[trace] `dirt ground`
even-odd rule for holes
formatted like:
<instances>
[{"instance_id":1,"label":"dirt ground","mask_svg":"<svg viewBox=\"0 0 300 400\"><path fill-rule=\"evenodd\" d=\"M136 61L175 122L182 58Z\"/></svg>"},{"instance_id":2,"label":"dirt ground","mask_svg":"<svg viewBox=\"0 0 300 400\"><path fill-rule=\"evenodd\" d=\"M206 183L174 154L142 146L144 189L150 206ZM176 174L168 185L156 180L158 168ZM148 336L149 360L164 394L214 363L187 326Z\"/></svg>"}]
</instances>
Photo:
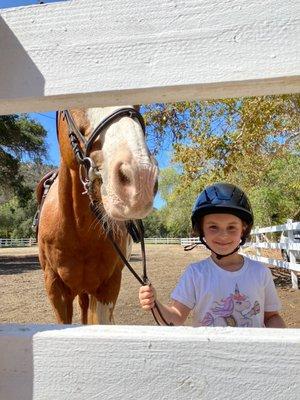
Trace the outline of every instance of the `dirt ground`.
<instances>
[{"instance_id":1,"label":"dirt ground","mask_svg":"<svg viewBox=\"0 0 300 400\"><path fill-rule=\"evenodd\" d=\"M0 249L0 302L1 306L0 317L0 323L55 323L54 315L44 290L43 273L40 268L37 257L38 249L34 248L10 249ZM200 248L186 253L180 245L147 245L148 274L150 279L156 288L159 298L163 302L167 302L171 291L175 285L179 277L189 263L207 256L208 252ZM150 325L155 324L150 313L145 312L140 309L138 301L138 294L139 284L125 267L123 275L121 290L114 314L116 324L137 325ZM281 314L289 328L300 328L300 290L291 289L290 273L281 269L272 269L274 279L283 307ZM141 259L138 245L134 245L131 260L132 265L140 274L141 270ZM74 300L74 323L79 323L78 303Z\"/></svg>"}]
</instances>

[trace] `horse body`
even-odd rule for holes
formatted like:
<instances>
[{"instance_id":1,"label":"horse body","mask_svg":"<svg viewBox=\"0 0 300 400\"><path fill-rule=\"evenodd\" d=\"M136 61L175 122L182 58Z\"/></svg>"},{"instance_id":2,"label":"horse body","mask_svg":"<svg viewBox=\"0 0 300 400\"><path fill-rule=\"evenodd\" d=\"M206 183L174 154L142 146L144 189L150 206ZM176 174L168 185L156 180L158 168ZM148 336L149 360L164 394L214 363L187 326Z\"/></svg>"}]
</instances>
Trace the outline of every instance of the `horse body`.
<instances>
[{"instance_id":1,"label":"horse body","mask_svg":"<svg viewBox=\"0 0 300 400\"><path fill-rule=\"evenodd\" d=\"M97 201L102 212L103 224L99 223L91 211L89 196L82 193L84 189L80 178L80 169L69 140L67 121L60 118L58 122L58 133L61 155L61 164L57 178L51 187L41 210L38 239L40 263L44 271L46 289L59 323L72 323L73 301L78 294L81 311L81 323L113 323L113 311L120 288L123 264L116 253L106 231L107 227L112 230L123 254L129 257L131 239L127 232L125 220L143 218L151 211L154 196L158 170L156 164L150 155L145 143L143 130L137 121L128 117L122 117L107 127L101 137L97 138L93 144L90 155L95 167L98 178L93 180L92 197ZM100 121L115 109L106 108L102 109L73 110L72 115L83 136L88 137Z\"/></svg>"}]
</instances>

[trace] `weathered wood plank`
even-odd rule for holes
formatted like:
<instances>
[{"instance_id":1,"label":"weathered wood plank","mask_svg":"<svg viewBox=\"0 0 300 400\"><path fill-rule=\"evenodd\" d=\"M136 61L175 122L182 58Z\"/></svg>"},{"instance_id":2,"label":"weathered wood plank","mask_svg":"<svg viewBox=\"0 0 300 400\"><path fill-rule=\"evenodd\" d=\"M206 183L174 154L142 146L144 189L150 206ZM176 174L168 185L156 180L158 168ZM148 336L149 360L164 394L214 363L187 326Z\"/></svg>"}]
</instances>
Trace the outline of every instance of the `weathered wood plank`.
<instances>
[{"instance_id":1,"label":"weathered wood plank","mask_svg":"<svg viewBox=\"0 0 300 400\"><path fill-rule=\"evenodd\" d=\"M299 376L300 372L300 331L296 329L214 328L121 326L26 326L0 325L0 398L25 400L38 399L76 400L89 399L151 399L212 400L218 399L295 400L299 398L300 388Z\"/></svg>"},{"instance_id":2,"label":"weathered wood plank","mask_svg":"<svg viewBox=\"0 0 300 400\"><path fill-rule=\"evenodd\" d=\"M0 114L24 111L50 110L72 106L112 105L202 98L215 98L295 92L300 92L300 63L299 26L300 3L296 0L232 0L191 0L187 2L171 0L115 0L96 2L92 0L74 0L69 2L57 3L0 11Z\"/></svg>"}]
</instances>

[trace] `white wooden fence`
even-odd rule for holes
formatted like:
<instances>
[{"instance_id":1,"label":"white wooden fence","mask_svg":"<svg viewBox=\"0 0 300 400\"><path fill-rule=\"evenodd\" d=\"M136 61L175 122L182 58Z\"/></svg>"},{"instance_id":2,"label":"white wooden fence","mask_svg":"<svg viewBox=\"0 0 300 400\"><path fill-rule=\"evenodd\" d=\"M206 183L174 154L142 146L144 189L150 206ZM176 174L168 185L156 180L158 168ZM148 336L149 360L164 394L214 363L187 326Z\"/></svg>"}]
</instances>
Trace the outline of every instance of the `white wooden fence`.
<instances>
[{"instance_id":1,"label":"white wooden fence","mask_svg":"<svg viewBox=\"0 0 300 400\"><path fill-rule=\"evenodd\" d=\"M115 0L96 2L92 0L73 0L64 2L0 11L0 114L61 109L65 108L133 104L161 101L169 102L190 99L204 99L300 92L299 59L299 0L193 0L185 1L163 0ZM0 331L0 398L5 400L54 399L153 399L218 399L295 400L299 398L300 352L300 330L233 329L134 327L81 327L2 325Z\"/></svg>"},{"instance_id":2,"label":"white wooden fence","mask_svg":"<svg viewBox=\"0 0 300 400\"><path fill-rule=\"evenodd\" d=\"M183 246L191 245L196 243L199 242L199 238L197 237L191 237L187 238L181 238L180 240L180 244Z\"/></svg>"},{"instance_id":3,"label":"white wooden fence","mask_svg":"<svg viewBox=\"0 0 300 400\"><path fill-rule=\"evenodd\" d=\"M292 222L292 220L288 220L287 224L280 225L255 229L251 231L251 235L256 240L246 243L245 247L255 248L256 252L256 255L247 253L246 255L250 258L260 261L266 264L290 270L291 274L292 286L294 289L298 289L298 277L297 275L300 271L300 264L296 262L295 251L300 252L300 243L294 243L293 231L300 230L300 222ZM283 249L287 251L290 261L284 261L279 259L266 257L262 256L260 249L276 249L280 250ZM266 240L266 235L271 233L282 232L288 232L289 242L287 243L270 242ZM263 240L260 238L263 237Z\"/></svg>"},{"instance_id":4,"label":"white wooden fence","mask_svg":"<svg viewBox=\"0 0 300 400\"><path fill-rule=\"evenodd\" d=\"M162 244L166 245L171 244L180 244L180 238L172 238L166 237L168 238L158 237L148 237L150 238L145 238L145 244Z\"/></svg>"},{"instance_id":5,"label":"white wooden fence","mask_svg":"<svg viewBox=\"0 0 300 400\"><path fill-rule=\"evenodd\" d=\"M0 238L0 248L7 247L28 247L37 245L36 239L34 238L21 238L17 239L11 238Z\"/></svg>"}]
</instances>

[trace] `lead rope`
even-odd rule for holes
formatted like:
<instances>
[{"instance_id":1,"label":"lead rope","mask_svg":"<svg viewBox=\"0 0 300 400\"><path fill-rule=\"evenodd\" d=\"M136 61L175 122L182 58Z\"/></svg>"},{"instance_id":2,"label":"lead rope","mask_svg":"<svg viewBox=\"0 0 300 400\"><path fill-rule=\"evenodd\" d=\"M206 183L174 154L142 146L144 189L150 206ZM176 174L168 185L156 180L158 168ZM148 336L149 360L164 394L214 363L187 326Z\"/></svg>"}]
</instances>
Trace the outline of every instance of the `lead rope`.
<instances>
[{"instance_id":1,"label":"lead rope","mask_svg":"<svg viewBox=\"0 0 300 400\"><path fill-rule=\"evenodd\" d=\"M147 276L146 263L146 255L144 239L144 230L142 220L137 220L137 224L140 235L141 245L141 249L143 261L143 285L151 285L151 283L148 278ZM155 307L161 319L165 325L169 326L173 326L175 324L171 323L168 323L163 316L159 307L158 306L157 302L155 300L154 304L154 308ZM152 307L151 311L153 316L153 317L157 324L157 325L161 325L156 317Z\"/></svg>"},{"instance_id":2,"label":"lead rope","mask_svg":"<svg viewBox=\"0 0 300 400\"><path fill-rule=\"evenodd\" d=\"M115 241L112 233L109 229L107 234L116 252L128 269L141 285L145 286L146 285L151 285L151 283L147 276L146 255L143 230L144 231L143 225L141 220L136 220L137 227L140 235L141 246L141 250L143 263L143 273L142 277L139 276L130 264ZM156 301L154 303L154 307L157 311L161 319L165 325L169 326L173 326L173 323L168 323L163 316L160 310ZM93 201L90 204L91 209L98 220L99 220L100 216L100 212L97 206ZM151 309L152 314L155 321L156 321L157 325L161 325L155 315L153 309Z\"/></svg>"}]
</instances>

